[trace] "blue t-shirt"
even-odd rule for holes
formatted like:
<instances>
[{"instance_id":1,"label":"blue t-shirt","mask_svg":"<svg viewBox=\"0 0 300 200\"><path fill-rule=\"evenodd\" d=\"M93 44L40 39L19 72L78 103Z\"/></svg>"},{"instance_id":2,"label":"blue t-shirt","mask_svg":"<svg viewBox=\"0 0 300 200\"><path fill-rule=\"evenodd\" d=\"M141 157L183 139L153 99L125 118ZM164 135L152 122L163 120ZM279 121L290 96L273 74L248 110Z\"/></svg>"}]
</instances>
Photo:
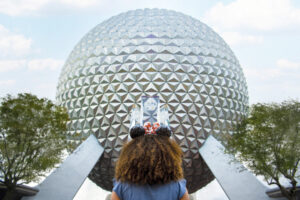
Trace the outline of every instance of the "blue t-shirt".
<instances>
[{"instance_id":1,"label":"blue t-shirt","mask_svg":"<svg viewBox=\"0 0 300 200\"><path fill-rule=\"evenodd\" d=\"M114 181L114 185L113 190L118 196L121 200L158 200L156 199L163 200L178 200L182 198L186 191L186 181L187 180L183 179L182 180L175 182L171 182L167 184L159 185L138 185L121 182Z\"/></svg>"}]
</instances>

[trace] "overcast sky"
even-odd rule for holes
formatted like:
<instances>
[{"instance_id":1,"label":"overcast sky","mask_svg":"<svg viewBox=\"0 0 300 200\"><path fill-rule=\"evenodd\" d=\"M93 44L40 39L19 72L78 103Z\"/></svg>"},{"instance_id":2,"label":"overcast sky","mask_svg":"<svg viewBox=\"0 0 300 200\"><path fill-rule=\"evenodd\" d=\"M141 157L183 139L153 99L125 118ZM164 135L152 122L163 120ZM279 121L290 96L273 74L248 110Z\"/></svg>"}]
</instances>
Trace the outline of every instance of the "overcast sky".
<instances>
[{"instance_id":1,"label":"overcast sky","mask_svg":"<svg viewBox=\"0 0 300 200\"><path fill-rule=\"evenodd\" d=\"M22 92L30 92L41 97L45 97L55 100L56 85L61 68L76 43L90 30L95 26L110 17L129 10L141 8L163 8L175 10L191 16L207 24L223 37L232 49L240 62L247 80L250 100L250 104L261 102L280 102L287 99L300 99L300 1L294 0L206 0L0 0L0 97L9 93L14 94ZM217 200L226 199L219 189L208 197L202 196L201 200ZM205 192L210 193L217 188L217 183L213 181ZM85 189L86 193L82 193L81 199L95 189ZM92 183L87 183L86 188L93 188Z\"/></svg>"}]
</instances>

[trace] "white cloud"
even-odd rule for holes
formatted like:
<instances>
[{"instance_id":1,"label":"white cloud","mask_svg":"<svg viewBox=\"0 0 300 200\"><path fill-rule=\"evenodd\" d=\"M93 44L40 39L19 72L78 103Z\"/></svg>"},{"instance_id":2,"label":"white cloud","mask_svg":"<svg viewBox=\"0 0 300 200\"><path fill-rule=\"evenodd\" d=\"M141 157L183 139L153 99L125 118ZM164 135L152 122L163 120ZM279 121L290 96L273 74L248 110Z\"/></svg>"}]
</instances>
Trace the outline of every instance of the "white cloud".
<instances>
[{"instance_id":1,"label":"white cloud","mask_svg":"<svg viewBox=\"0 0 300 200\"><path fill-rule=\"evenodd\" d=\"M26 37L20 34L17 34L13 33L0 24L0 55L1 57L14 56L19 56L26 55L31 49L32 41L30 38L26 38ZM0 6L1 8L1 4Z\"/></svg>"},{"instance_id":2,"label":"white cloud","mask_svg":"<svg viewBox=\"0 0 300 200\"><path fill-rule=\"evenodd\" d=\"M245 75L251 78L255 78L256 80L269 81L275 80L277 79L281 79L285 82L290 82L294 81L299 83L300 85L300 63L295 62L284 59L279 59L274 67L266 67L262 68L252 67L245 67L244 69Z\"/></svg>"},{"instance_id":3,"label":"white cloud","mask_svg":"<svg viewBox=\"0 0 300 200\"><path fill-rule=\"evenodd\" d=\"M20 60L0 60L0 72L5 72L9 71L18 70L26 68L31 71L35 71L50 70L52 71L60 69L63 66L64 62L63 60L48 58L44 59L40 59L24 60L26 59Z\"/></svg>"},{"instance_id":4,"label":"white cloud","mask_svg":"<svg viewBox=\"0 0 300 200\"><path fill-rule=\"evenodd\" d=\"M16 82L15 80L0 80L0 87L5 87L14 85Z\"/></svg>"},{"instance_id":5,"label":"white cloud","mask_svg":"<svg viewBox=\"0 0 300 200\"><path fill-rule=\"evenodd\" d=\"M43 70L47 69L52 70L56 70L62 67L64 62L63 60L60 60L48 58L46 59L35 59L28 61L28 63L27 65L29 70Z\"/></svg>"},{"instance_id":6,"label":"white cloud","mask_svg":"<svg viewBox=\"0 0 300 200\"><path fill-rule=\"evenodd\" d=\"M261 36L254 35L242 34L238 32L221 32L220 34L229 45L233 45L250 44L259 44L263 42L263 37Z\"/></svg>"},{"instance_id":7,"label":"white cloud","mask_svg":"<svg viewBox=\"0 0 300 200\"><path fill-rule=\"evenodd\" d=\"M83 0L85 1L81 0L59 0L56 2L60 3L70 6L84 8L84 7L88 7L93 6L99 4L99 1L95 0Z\"/></svg>"},{"instance_id":8,"label":"white cloud","mask_svg":"<svg viewBox=\"0 0 300 200\"><path fill-rule=\"evenodd\" d=\"M103 1L95 0L1 0L0 3L0 13L1 13L12 16L25 15L36 15L43 14L43 10L48 9L52 6L56 7L57 8L86 8L91 7L91 8L96 5L100 5L104 2Z\"/></svg>"},{"instance_id":9,"label":"white cloud","mask_svg":"<svg viewBox=\"0 0 300 200\"><path fill-rule=\"evenodd\" d=\"M280 59L276 62L277 66L281 69L290 70L300 70L300 62L296 62L290 61L286 59ZM300 74L300 71L298 71L299 72Z\"/></svg>"},{"instance_id":10,"label":"white cloud","mask_svg":"<svg viewBox=\"0 0 300 200\"><path fill-rule=\"evenodd\" d=\"M0 60L0 72L4 72L13 70L17 70L22 68L26 66L26 60Z\"/></svg>"},{"instance_id":11,"label":"white cloud","mask_svg":"<svg viewBox=\"0 0 300 200\"><path fill-rule=\"evenodd\" d=\"M244 67L244 72L247 80L250 99L250 103L263 102L271 102L275 100L278 102L291 98L295 99L299 98L300 88L300 63L295 62L284 59L279 59L273 67Z\"/></svg>"},{"instance_id":12,"label":"white cloud","mask_svg":"<svg viewBox=\"0 0 300 200\"><path fill-rule=\"evenodd\" d=\"M50 58L42 59L34 59L30 60L26 59L15 59L18 58L23 57L28 54L32 52L32 39L26 37L20 34L17 34L10 31L2 25L0 23L0 72L2 72L20 69L21 68L27 66L29 70L42 70L46 69L55 70L59 68L63 65L63 62L64 61ZM12 57L14 59L8 59Z\"/></svg>"},{"instance_id":13,"label":"white cloud","mask_svg":"<svg viewBox=\"0 0 300 200\"><path fill-rule=\"evenodd\" d=\"M51 13L52 14L66 14L71 10L72 14L80 12L86 12L101 13L101 15L110 16L113 14L117 14L116 11L123 11L135 9L140 8L151 8L158 7L162 8L164 7L170 9L179 10L188 4L184 3L184 1L180 0L173 1L169 0L164 1L158 0L116 0L112 1L108 0L0 0L0 13L12 16L29 15L43 15ZM198 5L198 0L192 0L188 6L194 8L193 6L194 4Z\"/></svg>"},{"instance_id":14,"label":"white cloud","mask_svg":"<svg viewBox=\"0 0 300 200\"><path fill-rule=\"evenodd\" d=\"M245 67L244 70L246 76L251 78L255 78L257 80L264 81L271 80L275 78L277 78L283 75L281 70L278 68L249 68Z\"/></svg>"},{"instance_id":15,"label":"white cloud","mask_svg":"<svg viewBox=\"0 0 300 200\"><path fill-rule=\"evenodd\" d=\"M262 31L270 30L287 28L287 27L291 28L300 27L300 9L293 7L290 0L237 0L233 2L225 5L221 2L217 4L213 7L206 13L204 18L207 23L213 25L217 27L228 29L245 29L264 30Z\"/></svg>"},{"instance_id":16,"label":"white cloud","mask_svg":"<svg viewBox=\"0 0 300 200\"><path fill-rule=\"evenodd\" d=\"M48 2L50 1L48 0L1 0L0 3L0 13L6 14L12 16L14 16L29 12L34 12L38 10Z\"/></svg>"}]
</instances>

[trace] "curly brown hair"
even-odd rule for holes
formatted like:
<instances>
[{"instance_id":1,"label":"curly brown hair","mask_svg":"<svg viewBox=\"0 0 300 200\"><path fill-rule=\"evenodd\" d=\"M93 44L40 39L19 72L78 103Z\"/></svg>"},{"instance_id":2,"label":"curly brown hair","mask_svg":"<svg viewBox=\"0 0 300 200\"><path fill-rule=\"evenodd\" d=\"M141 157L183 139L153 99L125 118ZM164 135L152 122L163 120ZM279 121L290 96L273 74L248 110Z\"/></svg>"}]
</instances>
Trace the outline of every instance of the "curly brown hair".
<instances>
[{"instance_id":1,"label":"curly brown hair","mask_svg":"<svg viewBox=\"0 0 300 200\"><path fill-rule=\"evenodd\" d=\"M146 135L135 138L128 143L123 146L121 153L116 165L115 172L115 177L117 181L133 183L134 184L147 184L151 185L158 184L165 184L172 181L177 181L183 178L182 161L182 153L181 149L177 143L166 136L150 135Z\"/></svg>"}]
</instances>

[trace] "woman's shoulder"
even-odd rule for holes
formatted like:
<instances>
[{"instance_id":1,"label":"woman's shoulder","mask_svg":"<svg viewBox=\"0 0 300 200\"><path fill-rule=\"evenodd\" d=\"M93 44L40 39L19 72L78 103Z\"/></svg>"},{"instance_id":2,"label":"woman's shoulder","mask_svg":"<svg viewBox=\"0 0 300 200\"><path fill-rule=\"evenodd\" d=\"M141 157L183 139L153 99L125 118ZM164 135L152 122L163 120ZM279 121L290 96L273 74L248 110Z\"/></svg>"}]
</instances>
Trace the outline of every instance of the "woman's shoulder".
<instances>
[{"instance_id":1,"label":"woman's shoulder","mask_svg":"<svg viewBox=\"0 0 300 200\"><path fill-rule=\"evenodd\" d=\"M186 179L181 179L178 181L176 182L182 186L185 186L186 188Z\"/></svg>"},{"instance_id":2,"label":"woman's shoulder","mask_svg":"<svg viewBox=\"0 0 300 200\"><path fill-rule=\"evenodd\" d=\"M122 199L133 199L133 195L135 199L148 199L147 196L157 196L157 198L168 199L179 199L183 196L186 191L186 179L182 179L177 181L172 181L168 183L164 184L148 185L149 184L142 185L138 184L134 184L126 182L116 181L114 179L114 184L113 191Z\"/></svg>"},{"instance_id":3,"label":"woman's shoulder","mask_svg":"<svg viewBox=\"0 0 300 200\"><path fill-rule=\"evenodd\" d=\"M179 194L179 199L181 199L186 192L186 180L184 179L180 179L182 180L177 181L177 187Z\"/></svg>"},{"instance_id":4,"label":"woman's shoulder","mask_svg":"<svg viewBox=\"0 0 300 200\"><path fill-rule=\"evenodd\" d=\"M126 182L124 182L113 180L113 185L114 189L116 187L124 186L129 187L127 186L136 187L153 187L170 186L175 186L186 187L186 181L185 179L181 179L177 181L172 181L166 184L161 184L151 185L147 185L149 184L142 185Z\"/></svg>"}]
</instances>

